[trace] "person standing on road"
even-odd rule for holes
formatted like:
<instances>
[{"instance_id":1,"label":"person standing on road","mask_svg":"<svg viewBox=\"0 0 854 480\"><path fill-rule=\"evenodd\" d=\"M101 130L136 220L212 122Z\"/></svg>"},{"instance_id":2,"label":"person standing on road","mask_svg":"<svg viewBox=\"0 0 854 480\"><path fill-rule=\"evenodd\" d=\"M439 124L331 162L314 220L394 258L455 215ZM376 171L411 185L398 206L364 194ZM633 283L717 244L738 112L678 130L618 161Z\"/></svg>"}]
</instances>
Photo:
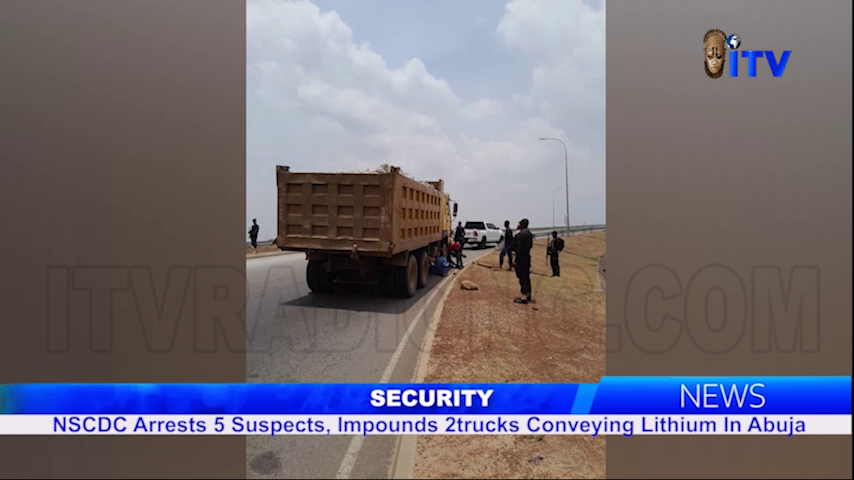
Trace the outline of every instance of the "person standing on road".
<instances>
[{"instance_id":1,"label":"person standing on road","mask_svg":"<svg viewBox=\"0 0 854 480\"><path fill-rule=\"evenodd\" d=\"M258 235L260 228L257 223L256 219L253 219L253 224L248 232L253 249L257 249L257 241Z\"/></svg>"},{"instance_id":2,"label":"person standing on road","mask_svg":"<svg viewBox=\"0 0 854 480\"><path fill-rule=\"evenodd\" d=\"M462 269L464 265L463 263L462 249L462 245L458 242L453 242L449 247L451 255L451 266L454 268Z\"/></svg>"},{"instance_id":3,"label":"person standing on road","mask_svg":"<svg viewBox=\"0 0 854 480\"><path fill-rule=\"evenodd\" d=\"M464 242L465 238L465 231L460 221L458 224L455 230L454 237L454 242L458 242L461 244Z\"/></svg>"},{"instance_id":4,"label":"person standing on road","mask_svg":"<svg viewBox=\"0 0 854 480\"><path fill-rule=\"evenodd\" d=\"M507 219L504 223L505 230L504 235L504 245L500 253L499 260L499 269L503 268L503 263L505 255L508 257L508 270L512 270L513 266L513 237L514 239L513 231L510 227L510 223Z\"/></svg>"},{"instance_id":5,"label":"person standing on road","mask_svg":"<svg viewBox=\"0 0 854 480\"><path fill-rule=\"evenodd\" d=\"M455 233L455 242L458 242L460 246L460 254L463 259L466 256L462 253L462 249L466 242L465 235L465 230L461 223L462 222L458 222Z\"/></svg>"},{"instance_id":6,"label":"person standing on road","mask_svg":"<svg viewBox=\"0 0 854 480\"><path fill-rule=\"evenodd\" d=\"M552 235L552 239L549 243L547 250L547 254L550 258L551 267L553 272L553 277L560 277L559 253L564 247L564 243L563 239L559 238L557 232L553 230Z\"/></svg>"},{"instance_id":7,"label":"person standing on road","mask_svg":"<svg viewBox=\"0 0 854 480\"><path fill-rule=\"evenodd\" d=\"M516 268L516 274L519 279L520 283L522 298L516 297L513 302L525 304L531 302L532 298L532 292L530 276L531 261L531 257L530 253L533 245L533 236L528 229L529 221L524 218L519 222L519 233L515 236Z\"/></svg>"},{"instance_id":8,"label":"person standing on road","mask_svg":"<svg viewBox=\"0 0 854 480\"><path fill-rule=\"evenodd\" d=\"M459 221L454 233L453 241L449 246L449 252L451 255L452 262L454 267L459 269L463 268L463 258L462 249L465 232L460 221Z\"/></svg>"}]
</instances>

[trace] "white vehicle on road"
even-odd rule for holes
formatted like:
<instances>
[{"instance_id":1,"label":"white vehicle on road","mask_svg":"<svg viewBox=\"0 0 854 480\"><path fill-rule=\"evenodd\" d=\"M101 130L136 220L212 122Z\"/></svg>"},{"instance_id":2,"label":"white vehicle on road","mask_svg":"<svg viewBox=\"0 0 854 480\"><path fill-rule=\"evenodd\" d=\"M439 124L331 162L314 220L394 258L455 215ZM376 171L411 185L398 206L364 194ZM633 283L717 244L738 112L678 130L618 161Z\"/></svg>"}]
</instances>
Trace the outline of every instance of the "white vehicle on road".
<instances>
[{"instance_id":1,"label":"white vehicle on road","mask_svg":"<svg viewBox=\"0 0 854 480\"><path fill-rule=\"evenodd\" d=\"M503 239L503 231L493 224L480 221L469 221L464 225L465 235L465 244L476 244L481 248L485 248L489 244L499 244Z\"/></svg>"}]
</instances>

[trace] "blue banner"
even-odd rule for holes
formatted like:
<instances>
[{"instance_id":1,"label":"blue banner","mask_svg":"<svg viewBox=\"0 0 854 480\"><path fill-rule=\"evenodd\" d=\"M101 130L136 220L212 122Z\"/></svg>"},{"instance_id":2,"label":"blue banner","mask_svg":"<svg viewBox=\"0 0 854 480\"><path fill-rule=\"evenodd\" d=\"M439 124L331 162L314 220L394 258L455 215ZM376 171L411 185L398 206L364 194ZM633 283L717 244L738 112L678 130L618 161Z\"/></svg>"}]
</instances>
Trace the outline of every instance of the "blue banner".
<instances>
[{"instance_id":1,"label":"blue banner","mask_svg":"<svg viewBox=\"0 0 854 480\"><path fill-rule=\"evenodd\" d=\"M851 377L604 377L599 384L590 414L748 414L774 415L779 414L851 414Z\"/></svg>"},{"instance_id":2,"label":"blue banner","mask_svg":"<svg viewBox=\"0 0 854 480\"><path fill-rule=\"evenodd\" d=\"M0 386L0 414L108 415L113 414L202 414L213 415L290 414L342 414L500 414L504 415L589 414L596 415L619 414L737 414L764 415L851 414L851 377L605 377L597 384L29 384Z\"/></svg>"}]
</instances>

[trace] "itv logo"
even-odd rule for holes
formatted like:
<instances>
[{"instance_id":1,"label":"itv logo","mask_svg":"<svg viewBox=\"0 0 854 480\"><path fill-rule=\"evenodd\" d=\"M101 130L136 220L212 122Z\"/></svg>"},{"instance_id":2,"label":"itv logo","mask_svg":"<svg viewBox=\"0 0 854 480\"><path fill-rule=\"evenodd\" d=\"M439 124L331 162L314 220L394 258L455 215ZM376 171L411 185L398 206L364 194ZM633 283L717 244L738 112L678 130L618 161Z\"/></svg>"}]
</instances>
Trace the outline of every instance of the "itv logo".
<instances>
[{"instance_id":1,"label":"itv logo","mask_svg":"<svg viewBox=\"0 0 854 480\"><path fill-rule=\"evenodd\" d=\"M720 30L714 29L707 32L704 38L704 65L707 75L712 78L720 78L726 70L727 50L729 54L729 77L739 77L739 71L740 59L747 59L747 77L757 77L759 59L766 59L770 70L774 77L782 76L786 68L791 52L790 50L784 50L778 61L775 51L769 50L738 50L741 44L740 36L733 34L728 36Z\"/></svg>"}]
</instances>

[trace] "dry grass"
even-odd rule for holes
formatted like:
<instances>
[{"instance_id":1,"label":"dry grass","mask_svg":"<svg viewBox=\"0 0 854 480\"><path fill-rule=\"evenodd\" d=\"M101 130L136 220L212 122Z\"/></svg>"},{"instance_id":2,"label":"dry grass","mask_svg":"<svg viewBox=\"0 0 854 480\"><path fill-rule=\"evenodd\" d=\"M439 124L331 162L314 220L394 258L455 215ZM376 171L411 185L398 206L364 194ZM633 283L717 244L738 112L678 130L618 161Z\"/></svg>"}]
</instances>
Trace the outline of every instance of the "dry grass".
<instances>
[{"instance_id":1,"label":"dry grass","mask_svg":"<svg viewBox=\"0 0 854 480\"><path fill-rule=\"evenodd\" d=\"M519 284L514 272L498 269L498 252L490 254L462 273L459 281L469 280L479 285L477 292L457 289L449 294L434 338L424 382L435 383L595 383L605 374L605 294L599 290L597 260L605 254L605 232L566 237L566 246L560 257L561 277L553 278L546 257L544 239L536 241L532 253L532 278L534 303L526 305L513 304L513 298L519 295ZM605 474L605 439L580 436L421 436L418 441L414 474L418 478L603 478ZM544 458L534 464L527 460L538 454Z\"/></svg>"}]
</instances>

